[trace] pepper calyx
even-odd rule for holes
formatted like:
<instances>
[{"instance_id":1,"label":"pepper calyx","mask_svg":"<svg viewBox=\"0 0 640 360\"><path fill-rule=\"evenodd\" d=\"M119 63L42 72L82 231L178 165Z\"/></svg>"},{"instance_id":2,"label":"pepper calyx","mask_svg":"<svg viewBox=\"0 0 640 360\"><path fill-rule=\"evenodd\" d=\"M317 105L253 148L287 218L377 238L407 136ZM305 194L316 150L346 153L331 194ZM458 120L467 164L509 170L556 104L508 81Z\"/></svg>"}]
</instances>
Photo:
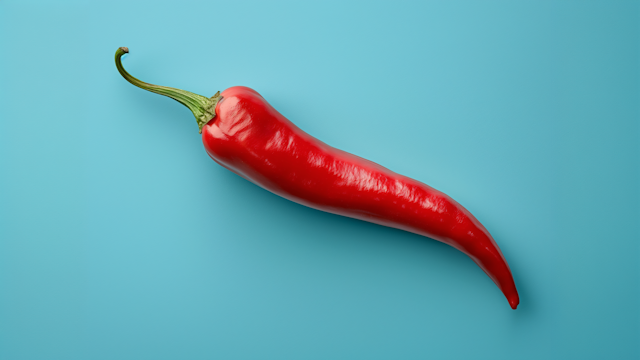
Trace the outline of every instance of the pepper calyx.
<instances>
[{"instance_id":1,"label":"pepper calyx","mask_svg":"<svg viewBox=\"0 0 640 360\"><path fill-rule=\"evenodd\" d=\"M199 129L199 133L202 133L202 128L210 121L216 116L215 109L218 102L221 98L219 90L215 95L208 99L209 100L203 109L203 113L199 116L196 115L196 119L198 124Z\"/></svg>"}]
</instances>

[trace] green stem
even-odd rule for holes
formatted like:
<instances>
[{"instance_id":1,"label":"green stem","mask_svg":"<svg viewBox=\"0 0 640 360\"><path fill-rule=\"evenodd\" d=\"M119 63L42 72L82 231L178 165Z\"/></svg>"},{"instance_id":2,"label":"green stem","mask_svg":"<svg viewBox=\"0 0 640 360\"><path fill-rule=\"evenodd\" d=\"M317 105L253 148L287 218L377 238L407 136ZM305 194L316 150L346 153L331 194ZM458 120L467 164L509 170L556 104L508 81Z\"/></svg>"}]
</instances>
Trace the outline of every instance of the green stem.
<instances>
[{"instance_id":1,"label":"green stem","mask_svg":"<svg viewBox=\"0 0 640 360\"><path fill-rule=\"evenodd\" d=\"M121 75L130 83L140 88L162 95L167 96L181 103L190 109L194 115L198 124L200 134L203 126L215 117L215 107L220 98L220 92L217 92L213 97L209 98L183 90L150 84L139 80L128 73L123 67L121 62L121 58L124 54L129 52L128 47L121 47L116 51L115 58L116 66Z\"/></svg>"}]
</instances>

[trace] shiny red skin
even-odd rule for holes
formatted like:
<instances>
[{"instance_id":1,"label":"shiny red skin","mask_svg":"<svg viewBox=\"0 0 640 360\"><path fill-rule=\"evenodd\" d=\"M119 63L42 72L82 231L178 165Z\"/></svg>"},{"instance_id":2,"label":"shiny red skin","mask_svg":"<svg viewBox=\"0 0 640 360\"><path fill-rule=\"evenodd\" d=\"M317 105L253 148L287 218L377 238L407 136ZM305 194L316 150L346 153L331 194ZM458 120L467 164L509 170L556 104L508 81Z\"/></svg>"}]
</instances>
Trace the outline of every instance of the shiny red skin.
<instances>
[{"instance_id":1,"label":"shiny red skin","mask_svg":"<svg viewBox=\"0 0 640 360\"><path fill-rule=\"evenodd\" d=\"M518 306L519 298L511 272L499 248L485 227L467 210L447 195L413 179L395 173L375 163L332 147L307 134L274 109L261 95L248 87L232 87L221 93L222 98L216 106L216 116L203 127L202 138L206 151L214 161L242 177L278 195L295 202L318 210L354 218L419 234L448 244L468 255L494 281L504 294L513 310Z\"/></svg>"}]
</instances>

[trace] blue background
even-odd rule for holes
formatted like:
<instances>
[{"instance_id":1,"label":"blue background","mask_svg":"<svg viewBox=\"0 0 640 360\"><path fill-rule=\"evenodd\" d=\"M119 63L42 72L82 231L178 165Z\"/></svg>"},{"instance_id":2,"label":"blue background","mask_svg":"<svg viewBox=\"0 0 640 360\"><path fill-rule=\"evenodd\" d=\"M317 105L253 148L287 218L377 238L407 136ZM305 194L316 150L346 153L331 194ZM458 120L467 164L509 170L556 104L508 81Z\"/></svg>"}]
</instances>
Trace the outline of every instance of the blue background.
<instances>
[{"instance_id":1,"label":"blue background","mask_svg":"<svg viewBox=\"0 0 640 360\"><path fill-rule=\"evenodd\" d=\"M47 2L2 0L0 6L0 359L635 359L640 356L640 272L639 265L640 145L639 3L630 1L430 2L241 2L75 1ZM326 142L434 186L461 202L491 231L509 261L520 293L522 305L514 312L492 281L465 255L438 242L404 232L312 210L274 196L215 164L204 152L193 115L177 102L133 87L118 75L112 58L119 45L131 48L123 63L132 74L148 82L181 88L208 96L233 85L251 86L304 130Z\"/></svg>"}]
</instances>

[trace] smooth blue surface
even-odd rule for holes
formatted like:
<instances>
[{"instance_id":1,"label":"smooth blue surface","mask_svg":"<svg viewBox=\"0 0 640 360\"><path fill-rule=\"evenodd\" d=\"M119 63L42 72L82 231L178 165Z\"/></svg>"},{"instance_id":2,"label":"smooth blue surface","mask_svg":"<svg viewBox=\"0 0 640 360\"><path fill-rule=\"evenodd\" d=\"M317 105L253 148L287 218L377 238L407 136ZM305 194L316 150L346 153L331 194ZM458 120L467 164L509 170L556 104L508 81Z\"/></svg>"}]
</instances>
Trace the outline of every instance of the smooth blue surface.
<instances>
[{"instance_id":1,"label":"smooth blue surface","mask_svg":"<svg viewBox=\"0 0 640 360\"><path fill-rule=\"evenodd\" d=\"M173 2L139 1L45 2L2 0L0 10L0 359L638 359L640 355L640 254L639 3L630 1L432 2ZM131 48L124 66L139 79L209 95L233 85L251 86L303 129L326 142L430 184L455 198L479 218L495 237L512 268L521 298L521 306L513 312L493 282L466 256L445 245L412 234L307 209L266 192L218 166L205 154L192 114L175 101L134 88L118 75L112 58L119 45Z\"/></svg>"}]
</instances>

